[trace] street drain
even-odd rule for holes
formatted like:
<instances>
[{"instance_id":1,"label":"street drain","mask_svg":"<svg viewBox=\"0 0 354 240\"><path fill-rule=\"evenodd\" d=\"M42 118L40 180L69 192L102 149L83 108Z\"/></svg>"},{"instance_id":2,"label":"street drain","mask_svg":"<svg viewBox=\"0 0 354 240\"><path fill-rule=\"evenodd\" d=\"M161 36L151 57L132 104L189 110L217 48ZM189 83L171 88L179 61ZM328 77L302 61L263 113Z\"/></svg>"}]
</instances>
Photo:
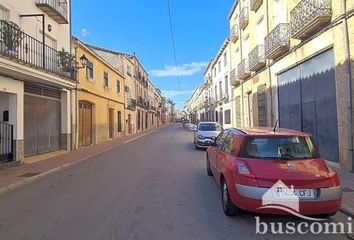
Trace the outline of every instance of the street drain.
<instances>
[{"instance_id":1,"label":"street drain","mask_svg":"<svg viewBox=\"0 0 354 240\"><path fill-rule=\"evenodd\" d=\"M27 177L25 178L29 177L33 177L40 174L41 173L33 173L29 172L31 173L27 173L20 176L18 177Z\"/></svg>"},{"instance_id":2,"label":"street drain","mask_svg":"<svg viewBox=\"0 0 354 240\"><path fill-rule=\"evenodd\" d=\"M345 192L354 192L354 190L350 188L343 188L342 191Z\"/></svg>"}]
</instances>

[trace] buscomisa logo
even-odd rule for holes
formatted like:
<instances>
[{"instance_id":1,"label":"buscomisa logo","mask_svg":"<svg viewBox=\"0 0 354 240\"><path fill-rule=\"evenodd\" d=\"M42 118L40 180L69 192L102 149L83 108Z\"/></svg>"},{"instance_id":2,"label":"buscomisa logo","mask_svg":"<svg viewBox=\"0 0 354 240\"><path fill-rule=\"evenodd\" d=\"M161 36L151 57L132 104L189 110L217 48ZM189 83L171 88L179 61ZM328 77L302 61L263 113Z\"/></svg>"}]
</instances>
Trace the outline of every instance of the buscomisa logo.
<instances>
[{"instance_id":1,"label":"buscomisa logo","mask_svg":"<svg viewBox=\"0 0 354 240\"><path fill-rule=\"evenodd\" d=\"M328 222L323 218L316 218L302 215L299 211L299 206L300 200L299 196L303 199L311 199L316 197L314 191L304 189L302 190L296 189L292 186L288 186L280 180L270 188L262 197L262 207L257 209L272 209L281 210L304 220L304 221L298 223L292 222L283 223L281 222L273 222L269 223L261 221L259 216L255 217L256 221L256 234L265 234L269 233L276 234L305 234L309 233L316 234L353 234L352 218L347 218L348 222L344 223L342 222L336 223L332 222Z\"/></svg>"}]
</instances>

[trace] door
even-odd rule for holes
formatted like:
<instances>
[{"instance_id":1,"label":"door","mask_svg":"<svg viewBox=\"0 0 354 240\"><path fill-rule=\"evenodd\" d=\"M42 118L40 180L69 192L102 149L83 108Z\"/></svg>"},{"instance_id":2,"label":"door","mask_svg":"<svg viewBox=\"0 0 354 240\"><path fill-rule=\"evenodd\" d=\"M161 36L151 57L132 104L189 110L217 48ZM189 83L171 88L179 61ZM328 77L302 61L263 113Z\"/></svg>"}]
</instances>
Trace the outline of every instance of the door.
<instances>
[{"instance_id":1,"label":"door","mask_svg":"<svg viewBox=\"0 0 354 240\"><path fill-rule=\"evenodd\" d=\"M88 103L89 102L80 101L79 104L79 147L91 145L92 143L92 104Z\"/></svg>"},{"instance_id":2,"label":"door","mask_svg":"<svg viewBox=\"0 0 354 240\"><path fill-rule=\"evenodd\" d=\"M53 98L25 94L24 99L24 126L25 148L25 155L26 157L40 154L55 151L60 150L61 126L61 104L59 99L51 99Z\"/></svg>"},{"instance_id":3,"label":"door","mask_svg":"<svg viewBox=\"0 0 354 240\"><path fill-rule=\"evenodd\" d=\"M225 130L218 136L216 141L216 145L211 153L212 156L210 156L211 165L211 169L214 175L217 179L216 179L217 181L219 177L218 160L220 157L221 150L223 147L224 142L229 133L229 130Z\"/></svg>"},{"instance_id":4,"label":"door","mask_svg":"<svg viewBox=\"0 0 354 240\"><path fill-rule=\"evenodd\" d=\"M109 139L113 139L114 137L114 111L113 109L109 109Z\"/></svg>"},{"instance_id":5,"label":"door","mask_svg":"<svg viewBox=\"0 0 354 240\"><path fill-rule=\"evenodd\" d=\"M128 114L128 133L131 134L132 134L132 127L131 118L131 114Z\"/></svg>"},{"instance_id":6,"label":"door","mask_svg":"<svg viewBox=\"0 0 354 240\"><path fill-rule=\"evenodd\" d=\"M283 73L278 76L279 110L280 127L289 128L306 132L311 133L315 142L319 147L320 152L323 157L328 160L338 162L339 158L338 128L337 115L336 89L335 78L334 57L333 48Z\"/></svg>"}]
</instances>

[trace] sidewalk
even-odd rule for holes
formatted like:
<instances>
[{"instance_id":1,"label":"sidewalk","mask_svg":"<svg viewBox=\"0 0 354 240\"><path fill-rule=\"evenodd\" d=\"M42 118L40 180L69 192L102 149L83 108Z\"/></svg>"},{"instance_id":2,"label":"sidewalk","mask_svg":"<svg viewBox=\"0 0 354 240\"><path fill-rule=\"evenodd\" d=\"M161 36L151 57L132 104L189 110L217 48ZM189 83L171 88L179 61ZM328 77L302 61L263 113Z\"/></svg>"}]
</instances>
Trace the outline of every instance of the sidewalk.
<instances>
[{"instance_id":1,"label":"sidewalk","mask_svg":"<svg viewBox=\"0 0 354 240\"><path fill-rule=\"evenodd\" d=\"M17 166L8 168L0 169L0 194L6 192L15 188L34 181L40 178L50 174L61 169L66 168L82 161L87 160L99 154L110 150L129 142L159 130L168 126L169 125L165 125L145 132L139 133L132 135L123 137L109 141L99 144L81 148L77 150L68 152L57 156L51 157L45 160L33 163L28 164L24 164Z\"/></svg>"},{"instance_id":2,"label":"sidewalk","mask_svg":"<svg viewBox=\"0 0 354 240\"><path fill-rule=\"evenodd\" d=\"M343 190L343 195L342 208L341 210L345 213L354 217L354 173L350 173L350 172L339 169L336 169L338 174L340 177L341 182Z\"/></svg>"}]
</instances>

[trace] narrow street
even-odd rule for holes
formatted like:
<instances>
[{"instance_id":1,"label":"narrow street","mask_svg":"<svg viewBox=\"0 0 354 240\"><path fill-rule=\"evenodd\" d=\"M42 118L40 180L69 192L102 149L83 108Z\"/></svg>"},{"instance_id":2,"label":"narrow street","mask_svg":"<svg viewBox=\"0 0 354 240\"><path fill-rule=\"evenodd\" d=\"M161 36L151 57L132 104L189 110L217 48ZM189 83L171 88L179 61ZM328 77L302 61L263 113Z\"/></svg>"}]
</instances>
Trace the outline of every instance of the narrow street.
<instances>
[{"instance_id":1,"label":"narrow street","mask_svg":"<svg viewBox=\"0 0 354 240\"><path fill-rule=\"evenodd\" d=\"M271 236L256 235L255 215L249 213L239 217L229 218L222 213L219 190L213 178L207 176L205 169L205 151L194 151L192 133L182 129L181 125L173 125L125 144L65 170L60 171L32 183L0 195L0 240L35 239L61 240L66 239L101 239L145 239L157 240L182 239L281 239L285 236L277 235ZM270 222L275 220L285 222L298 220L292 217L262 216L262 220ZM306 235L306 239L347 239L347 236L333 235L322 236ZM287 235L286 239L301 239L303 235ZM339 212L333 219L344 218Z\"/></svg>"}]
</instances>

